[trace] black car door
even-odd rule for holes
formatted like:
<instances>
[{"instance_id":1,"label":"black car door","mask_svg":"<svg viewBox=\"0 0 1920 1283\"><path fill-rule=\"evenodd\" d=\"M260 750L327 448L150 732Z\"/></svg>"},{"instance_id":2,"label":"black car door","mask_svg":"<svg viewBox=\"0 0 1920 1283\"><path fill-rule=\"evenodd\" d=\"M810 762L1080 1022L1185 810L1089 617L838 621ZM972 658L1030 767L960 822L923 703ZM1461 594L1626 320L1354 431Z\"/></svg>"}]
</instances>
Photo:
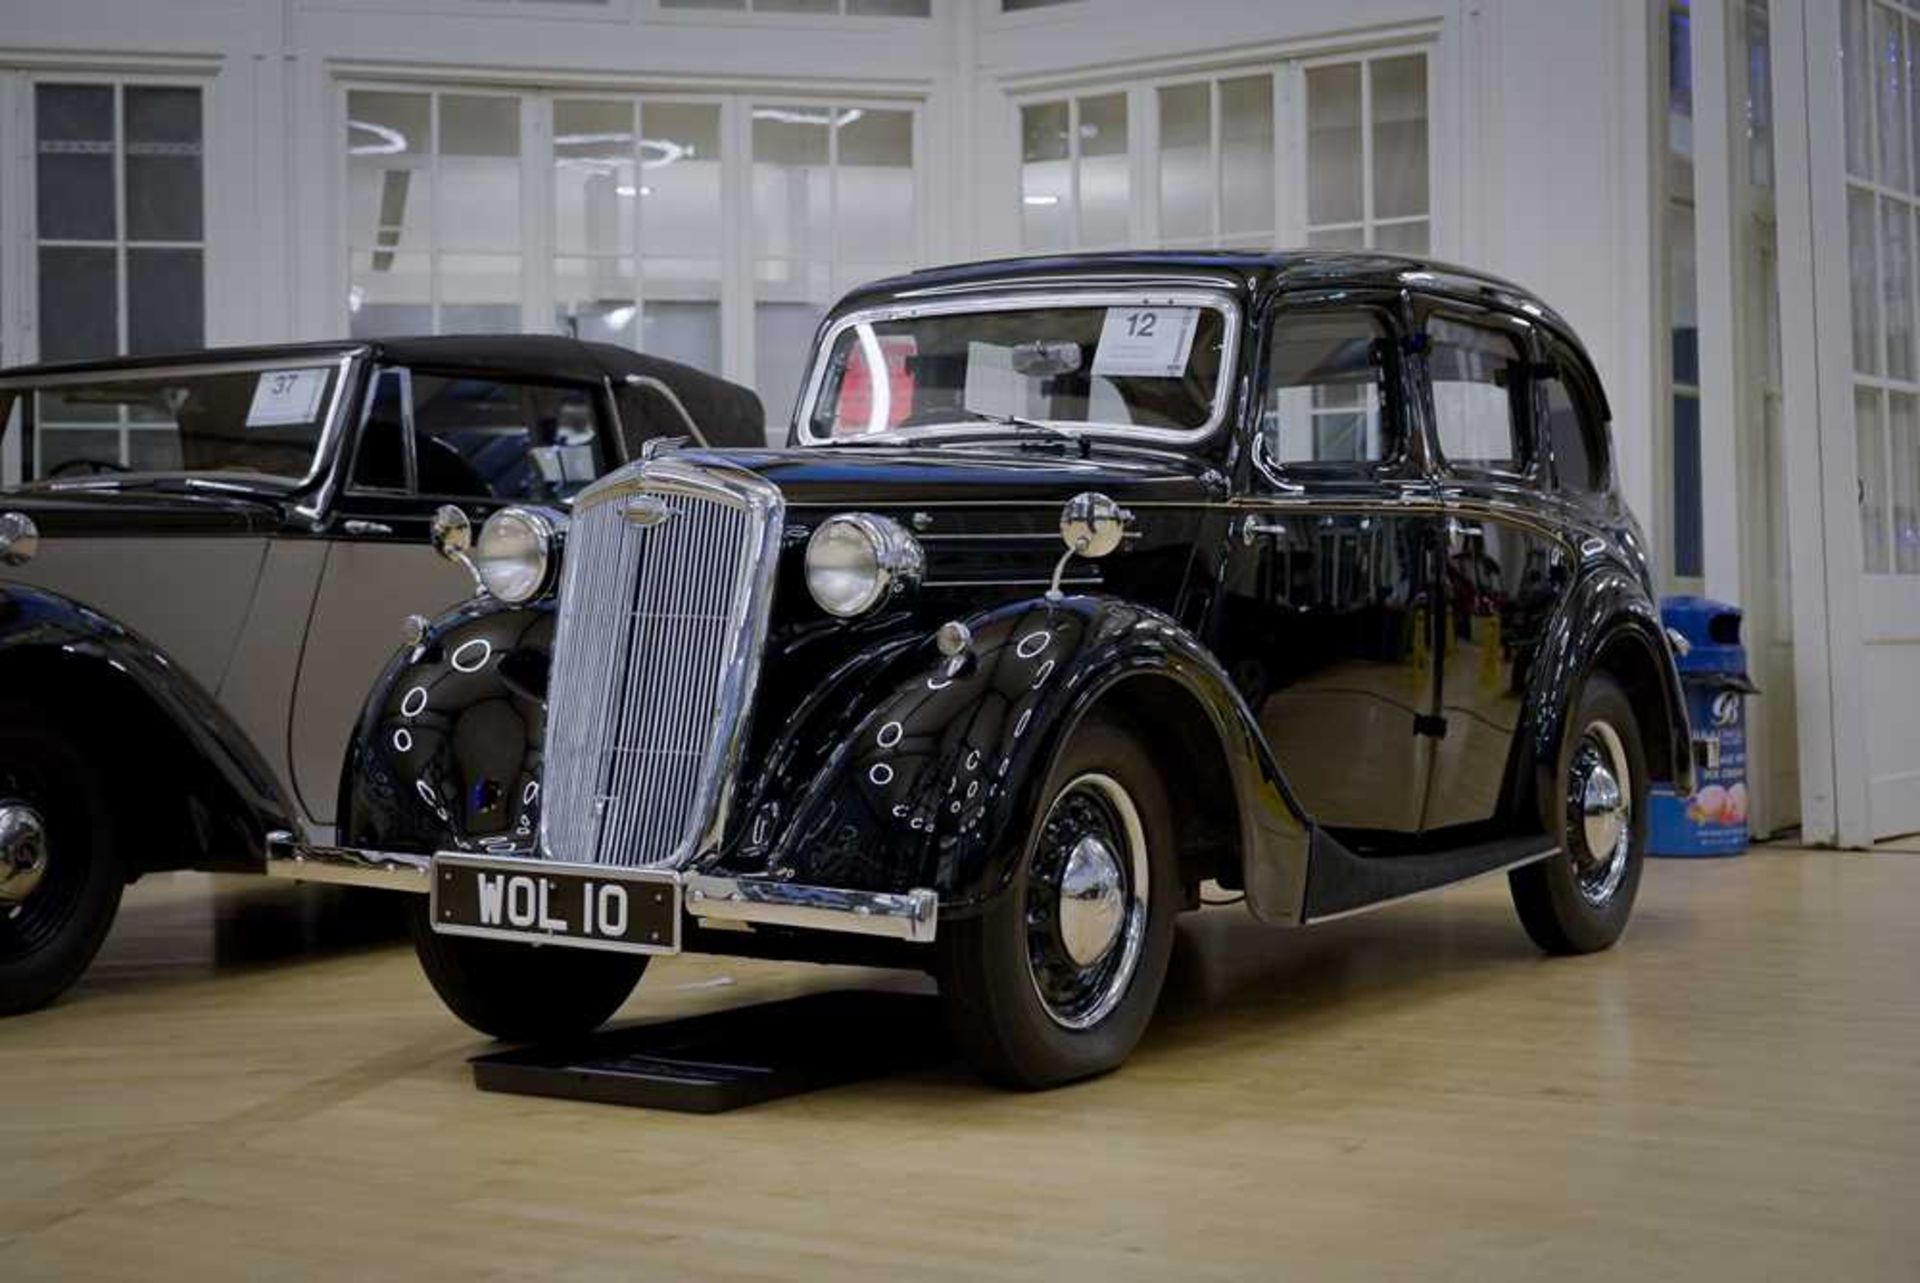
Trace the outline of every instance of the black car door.
<instances>
[{"instance_id":1,"label":"black car door","mask_svg":"<svg viewBox=\"0 0 1920 1283\"><path fill-rule=\"evenodd\" d=\"M1507 788L1518 784L1521 718L1546 627L1570 582L1572 561L1557 503L1547 495L1548 468L1539 433L1539 334L1523 317L1448 303L1423 310L1427 405L1445 512L1444 642L1440 652L1443 736L1438 740L1426 821L1428 829L1494 822L1506 815Z\"/></svg>"},{"instance_id":2,"label":"black car door","mask_svg":"<svg viewBox=\"0 0 1920 1283\"><path fill-rule=\"evenodd\" d=\"M1421 828L1437 710L1433 589L1438 511L1419 443L1410 430L1399 296L1345 293L1319 297L1291 296L1272 311L1265 333L1263 390L1223 561L1217 649L1255 714L1282 770L1311 818L1325 825L1405 836Z\"/></svg>"}]
</instances>

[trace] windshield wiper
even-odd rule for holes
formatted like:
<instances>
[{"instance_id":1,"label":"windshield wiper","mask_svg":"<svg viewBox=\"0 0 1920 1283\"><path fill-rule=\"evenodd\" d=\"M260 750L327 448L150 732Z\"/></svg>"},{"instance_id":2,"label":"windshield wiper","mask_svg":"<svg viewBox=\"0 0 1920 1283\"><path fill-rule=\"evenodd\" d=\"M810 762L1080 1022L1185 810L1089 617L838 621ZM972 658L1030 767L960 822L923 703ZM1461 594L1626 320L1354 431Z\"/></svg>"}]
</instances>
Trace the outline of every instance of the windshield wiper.
<instances>
[{"instance_id":1,"label":"windshield wiper","mask_svg":"<svg viewBox=\"0 0 1920 1283\"><path fill-rule=\"evenodd\" d=\"M1081 439L1079 435L1053 424L1009 414L996 414L964 406L960 412L971 422L982 422L1011 428L1019 432L1037 433L1055 440L1073 442Z\"/></svg>"}]
</instances>

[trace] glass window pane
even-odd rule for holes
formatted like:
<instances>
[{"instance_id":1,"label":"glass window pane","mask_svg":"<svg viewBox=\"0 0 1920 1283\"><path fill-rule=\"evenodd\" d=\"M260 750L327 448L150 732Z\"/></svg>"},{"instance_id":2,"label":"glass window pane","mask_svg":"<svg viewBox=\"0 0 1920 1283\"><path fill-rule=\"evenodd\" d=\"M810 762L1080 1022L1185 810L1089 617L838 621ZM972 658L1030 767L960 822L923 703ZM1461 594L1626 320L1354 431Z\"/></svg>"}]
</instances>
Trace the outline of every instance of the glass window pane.
<instances>
[{"instance_id":1,"label":"glass window pane","mask_svg":"<svg viewBox=\"0 0 1920 1283\"><path fill-rule=\"evenodd\" d=\"M1221 132L1221 225L1224 233L1271 231L1275 226L1274 203L1275 171L1274 143L1275 129L1273 79L1270 74L1222 81L1219 85Z\"/></svg>"},{"instance_id":2,"label":"glass window pane","mask_svg":"<svg viewBox=\"0 0 1920 1283\"><path fill-rule=\"evenodd\" d=\"M557 332L586 340L610 342L631 348L637 346L637 284L631 258L561 258L555 260L554 281Z\"/></svg>"},{"instance_id":3,"label":"glass window pane","mask_svg":"<svg viewBox=\"0 0 1920 1283\"><path fill-rule=\"evenodd\" d=\"M1696 577L1704 574L1704 525L1703 518L1699 397L1693 393L1676 393L1672 399L1673 539L1674 573L1679 576Z\"/></svg>"},{"instance_id":4,"label":"glass window pane","mask_svg":"<svg viewBox=\"0 0 1920 1283\"><path fill-rule=\"evenodd\" d=\"M1427 213L1429 176L1426 59L1419 55L1379 60L1371 65L1372 87L1374 218L1392 218Z\"/></svg>"},{"instance_id":5,"label":"glass window pane","mask_svg":"<svg viewBox=\"0 0 1920 1283\"><path fill-rule=\"evenodd\" d=\"M1587 423L1578 403L1560 378L1551 377L1544 380L1546 399L1546 435L1550 447L1554 481L1560 489L1576 492L1588 492L1596 489L1603 464L1594 445L1604 436L1600 426Z\"/></svg>"},{"instance_id":6,"label":"glass window pane","mask_svg":"<svg viewBox=\"0 0 1920 1283\"><path fill-rule=\"evenodd\" d=\"M119 353L116 252L110 248L42 247L38 255L39 297L39 357L44 361L74 360L115 355Z\"/></svg>"},{"instance_id":7,"label":"glass window pane","mask_svg":"<svg viewBox=\"0 0 1920 1283\"><path fill-rule=\"evenodd\" d=\"M1893 524L1893 568L1897 573L1920 574L1920 398L1904 393L1892 393L1889 399L1889 430L1891 457L1891 497Z\"/></svg>"},{"instance_id":8,"label":"glass window pane","mask_svg":"<svg viewBox=\"0 0 1920 1283\"><path fill-rule=\"evenodd\" d=\"M1747 0L1742 9L1746 50L1746 100L1749 179L1756 186L1770 189L1773 185L1773 126L1772 115L1770 27L1767 0Z\"/></svg>"},{"instance_id":9,"label":"glass window pane","mask_svg":"<svg viewBox=\"0 0 1920 1283\"><path fill-rule=\"evenodd\" d=\"M520 246L520 99L509 97L446 94L440 96L436 247L449 249L516 252Z\"/></svg>"},{"instance_id":10,"label":"glass window pane","mask_svg":"<svg viewBox=\"0 0 1920 1283\"><path fill-rule=\"evenodd\" d=\"M1313 224L1353 222L1363 218L1363 196L1361 126L1361 66L1355 63L1309 69L1306 75L1308 102L1308 221Z\"/></svg>"},{"instance_id":11,"label":"glass window pane","mask_svg":"<svg viewBox=\"0 0 1920 1283\"><path fill-rule=\"evenodd\" d=\"M847 0L846 12L852 16L929 17L931 12L931 0Z\"/></svg>"},{"instance_id":12,"label":"glass window pane","mask_svg":"<svg viewBox=\"0 0 1920 1283\"><path fill-rule=\"evenodd\" d=\"M1125 243L1130 237L1129 179L1127 99L1123 93L1079 99L1080 168L1079 172L1080 244L1085 247Z\"/></svg>"},{"instance_id":13,"label":"glass window pane","mask_svg":"<svg viewBox=\"0 0 1920 1283\"><path fill-rule=\"evenodd\" d=\"M1430 237L1429 224L1425 219L1413 222L1390 224L1376 227L1373 239L1374 247L1388 252L1420 256L1427 254L1430 249Z\"/></svg>"},{"instance_id":14,"label":"glass window pane","mask_svg":"<svg viewBox=\"0 0 1920 1283\"><path fill-rule=\"evenodd\" d=\"M715 216L720 207L722 147L718 104L648 102L641 106L642 145L640 208L643 251L650 254L708 256L720 253L723 220Z\"/></svg>"},{"instance_id":15,"label":"glass window pane","mask_svg":"<svg viewBox=\"0 0 1920 1283\"><path fill-rule=\"evenodd\" d=\"M863 109L844 113L839 127L838 152L837 242L841 258L872 262L915 261L919 256L914 194L913 117L912 112Z\"/></svg>"},{"instance_id":16,"label":"glass window pane","mask_svg":"<svg viewBox=\"0 0 1920 1283\"><path fill-rule=\"evenodd\" d=\"M816 330L826 309L813 303L759 302L755 308L756 389L766 408L769 424L781 436L791 419Z\"/></svg>"},{"instance_id":17,"label":"glass window pane","mask_svg":"<svg viewBox=\"0 0 1920 1283\"><path fill-rule=\"evenodd\" d=\"M554 102L554 243L561 254L631 254L634 245L635 207L640 195L635 175L637 150L635 108L631 101L561 99Z\"/></svg>"},{"instance_id":18,"label":"glass window pane","mask_svg":"<svg viewBox=\"0 0 1920 1283\"><path fill-rule=\"evenodd\" d=\"M1667 217L1668 306L1672 359L1671 377L1676 384L1697 385L1699 380L1697 298L1694 213L1690 208L1669 205Z\"/></svg>"},{"instance_id":19,"label":"glass window pane","mask_svg":"<svg viewBox=\"0 0 1920 1283\"><path fill-rule=\"evenodd\" d=\"M127 434L127 464L134 472L180 471L184 468L180 434L175 430L134 429Z\"/></svg>"},{"instance_id":20,"label":"glass window pane","mask_svg":"<svg viewBox=\"0 0 1920 1283\"><path fill-rule=\"evenodd\" d=\"M827 257L829 252L828 223L831 196L829 172L831 109L819 106L760 106L752 112L754 243L756 255L768 257Z\"/></svg>"},{"instance_id":21,"label":"glass window pane","mask_svg":"<svg viewBox=\"0 0 1920 1283\"><path fill-rule=\"evenodd\" d=\"M1259 436L1266 460L1279 465L1360 463L1386 459L1394 444L1383 411L1387 384L1380 322L1366 313L1297 315L1277 325L1268 353L1268 387Z\"/></svg>"},{"instance_id":22,"label":"glass window pane","mask_svg":"<svg viewBox=\"0 0 1920 1283\"><path fill-rule=\"evenodd\" d=\"M194 249L156 249L132 248L127 251L128 354L178 351L204 346L204 278L202 250Z\"/></svg>"},{"instance_id":23,"label":"glass window pane","mask_svg":"<svg viewBox=\"0 0 1920 1283\"><path fill-rule=\"evenodd\" d=\"M1213 236L1213 179L1210 84L1198 83L1159 88L1160 235L1165 239L1195 239Z\"/></svg>"},{"instance_id":24,"label":"glass window pane","mask_svg":"<svg viewBox=\"0 0 1920 1283\"><path fill-rule=\"evenodd\" d=\"M1882 315L1886 331L1887 376L1911 381L1915 374L1913 315L1915 288L1910 206L1903 201L1882 198L1880 202L1881 221Z\"/></svg>"},{"instance_id":25,"label":"glass window pane","mask_svg":"<svg viewBox=\"0 0 1920 1283\"><path fill-rule=\"evenodd\" d=\"M1880 338L1877 326L1877 299L1879 287L1879 274L1875 232L1875 199L1870 192L1848 190L1849 258L1854 367L1857 372L1878 375L1881 369Z\"/></svg>"},{"instance_id":26,"label":"glass window pane","mask_svg":"<svg viewBox=\"0 0 1920 1283\"><path fill-rule=\"evenodd\" d=\"M135 240L197 241L203 237L202 192L202 132L200 91L192 88L129 86L124 89L126 168L125 172L128 237Z\"/></svg>"},{"instance_id":27,"label":"glass window pane","mask_svg":"<svg viewBox=\"0 0 1920 1283\"><path fill-rule=\"evenodd\" d=\"M1876 4L1871 7L1870 29L1875 67L1876 131L1878 142L1878 178L1883 185L1900 190L1908 188L1909 138L1910 120L1907 96L1904 26L1899 17L1886 7Z\"/></svg>"},{"instance_id":28,"label":"glass window pane","mask_svg":"<svg viewBox=\"0 0 1920 1283\"><path fill-rule=\"evenodd\" d=\"M1021 110L1022 136L1022 247L1029 249L1061 248L1069 243L1070 192L1069 175L1069 108L1065 100L1025 106Z\"/></svg>"},{"instance_id":29,"label":"glass window pane","mask_svg":"<svg viewBox=\"0 0 1920 1283\"><path fill-rule=\"evenodd\" d=\"M114 164L113 88L109 86L39 84L34 92L37 145L37 232L40 239L112 240L117 234Z\"/></svg>"},{"instance_id":30,"label":"glass window pane","mask_svg":"<svg viewBox=\"0 0 1920 1283\"><path fill-rule=\"evenodd\" d=\"M752 0L752 8L757 12L767 12L833 14L837 12L839 0Z\"/></svg>"},{"instance_id":31,"label":"glass window pane","mask_svg":"<svg viewBox=\"0 0 1920 1283\"><path fill-rule=\"evenodd\" d=\"M1428 360L1437 433L1444 459L1457 466L1517 471L1525 465L1527 455L1514 400L1515 391L1526 387L1526 367L1514 342L1505 334L1444 319L1435 319L1430 323L1431 352Z\"/></svg>"},{"instance_id":32,"label":"glass window pane","mask_svg":"<svg viewBox=\"0 0 1920 1283\"><path fill-rule=\"evenodd\" d=\"M514 333L522 330L520 257L516 255L467 255L440 255L437 262L441 301L438 333Z\"/></svg>"},{"instance_id":33,"label":"glass window pane","mask_svg":"<svg viewBox=\"0 0 1920 1283\"><path fill-rule=\"evenodd\" d=\"M1365 247L1365 229L1358 225L1353 226L1319 229L1312 231L1308 234L1308 243L1311 248L1345 249Z\"/></svg>"},{"instance_id":34,"label":"glass window pane","mask_svg":"<svg viewBox=\"0 0 1920 1283\"><path fill-rule=\"evenodd\" d=\"M348 298L349 334L356 338L427 334L433 332L430 284L430 257L422 254L362 250L350 254L350 282Z\"/></svg>"},{"instance_id":35,"label":"glass window pane","mask_svg":"<svg viewBox=\"0 0 1920 1283\"><path fill-rule=\"evenodd\" d=\"M717 374L720 368L720 310L718 302L655 300L650 296L644 308L641 350Z\"/></svg>"},{"instance_id":36,"label":"glass window pane","mask_svg":"<svg viewBox=\"0 0 1920 1283\"><path fill-rule=\"evenodd\" d=\"M1845 141L1848 173L1868 181L1873 178L1872 97L1874 79L1869 47L1867 12L1869 0L1841 0L1842 38L1842 69Z\"/></svg>"},{"instance_id":37,"label":"glass window pane","mask_svg":"<svg viewBox=\"0 0 1920 1283\"><path fill-rule=\"evenodd\" d=\"M431 193L429 189L431 96L424 94L383 93L355 91L348 94L348 119L345 143L348 151L348 241L355 248L425 250L430 244Z\"/></svg>"},{"instance_id":38,"label":"glass window pane","mask_svg":"<svg viewBox=\"0 0 1920 1283\"><path fill-rule=\"evenodd\" d=\"M1858 459L1859 496L1864 568L1868 573L1887 573L1890 569L1887 521L1888 462L1880 392L1870 388L1856 388L1854 394Z\"/></svg>"}]
</instances>

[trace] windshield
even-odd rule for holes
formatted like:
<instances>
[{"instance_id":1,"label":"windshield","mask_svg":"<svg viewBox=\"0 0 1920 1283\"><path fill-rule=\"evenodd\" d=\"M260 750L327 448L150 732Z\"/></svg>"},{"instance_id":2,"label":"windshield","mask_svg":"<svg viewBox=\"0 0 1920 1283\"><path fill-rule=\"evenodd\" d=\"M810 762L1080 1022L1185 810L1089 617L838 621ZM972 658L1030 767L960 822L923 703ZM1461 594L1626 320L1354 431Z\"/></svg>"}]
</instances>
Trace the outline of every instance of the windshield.
<instances>
[{"instance_id":1,"label":"windshield","mask_svg":"<svg viewBox=\"0 0 1920 1283\"><path fill-rule=\"evenodd\" d=\"M803 438L820 442L933 430L998 431L1042 426L1192 435L1213 426L1231 334L1228 305L1220 301L1106 303L1105 299L1085 304L1032 306L986 301L976 310L939 309L901 317L858 318L834 331L803 425Z\"/></svg>"},{"instance_id":2,"label":"windshield","mask_svg":"<svg viewBox=\"0 0 1920 1283\"><path fill-rule=\"evenodd\" d=\"M5 456L17 451L19 479L26 481L131 473L246 473L299 481L308 477L324 427L332 413L344 362L219 367L202 372L187 369L117 372L82 381L64 375L43 385L0 391L0 421L6 424Z\"/></svg>"}]
</instances>

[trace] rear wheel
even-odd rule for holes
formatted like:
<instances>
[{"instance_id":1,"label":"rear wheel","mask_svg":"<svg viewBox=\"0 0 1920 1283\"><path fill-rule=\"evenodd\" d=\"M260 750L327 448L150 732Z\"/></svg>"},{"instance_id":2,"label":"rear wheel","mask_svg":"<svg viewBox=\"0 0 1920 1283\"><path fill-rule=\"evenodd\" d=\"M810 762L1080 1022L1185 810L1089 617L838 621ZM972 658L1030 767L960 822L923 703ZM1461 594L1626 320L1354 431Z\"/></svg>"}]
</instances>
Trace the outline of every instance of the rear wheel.
<instances>
[{"instance_id":1,"label":"rear wheel","mask_svg":"<svg viewBox=\"0 0 1920 1283\"><path fill-rule=\"evenodd\" d=\"M1549 802L1549 821L1560 834L1562 854L1515 871L1509 876L1513 899L1523 925L1535 943L1551 954L1591 953L1611 946L1625 929L1637 891L1645 856L1649 781L1640 729L1627 695L1609 675L1596 672L1587 678L1560 754L1555 795Z\"/></svg>"},{"instance_id":2,"label":"rear wheel","mask_svg":"<svg viewBox=\"0 0 1920 1283\"><path fill-rule=\"evenodd\" d=\"M42 709L15 701L0 702L0 1016L45 1006L78 980L97 953L115 916L125 882L125 868L115 841L104 778L78 743L60 732Z\"/></svg>"},{"instance_id":3,"label":"rear wheel","mask_svg":"<svg viewBox=\"0 0 1920 1283\"><path fill-rule=\"evenodd\" d=\"M1158 772L1134 732L1109 720L1090 718L1074 732L1051 772L1046 801L1013 882L979 916L954 923L945 946L940 989L957 1043L978 1072L994 1082L1025 1088L1049 1087L1116 1068L1130 1054L1149 1022L1165 978L1181 896L1169 808Z\"/></svg>"},{"instance_id":4,"label":"rear wheel","mask_svg":"<svg viewBox=\"0 0 1920 1283\"><path fill-rule=\"evenodd\" d=\"M431 929L427 897L417 896L410 910L410 925L416 953L434 990L453 1013L478 1031L504 1041L537 1042L561 1040L586 1035L605 1023L629 997L645 970L648 957L556 947L541 947L437 934Z\"/></svg>"}]
</instances>

